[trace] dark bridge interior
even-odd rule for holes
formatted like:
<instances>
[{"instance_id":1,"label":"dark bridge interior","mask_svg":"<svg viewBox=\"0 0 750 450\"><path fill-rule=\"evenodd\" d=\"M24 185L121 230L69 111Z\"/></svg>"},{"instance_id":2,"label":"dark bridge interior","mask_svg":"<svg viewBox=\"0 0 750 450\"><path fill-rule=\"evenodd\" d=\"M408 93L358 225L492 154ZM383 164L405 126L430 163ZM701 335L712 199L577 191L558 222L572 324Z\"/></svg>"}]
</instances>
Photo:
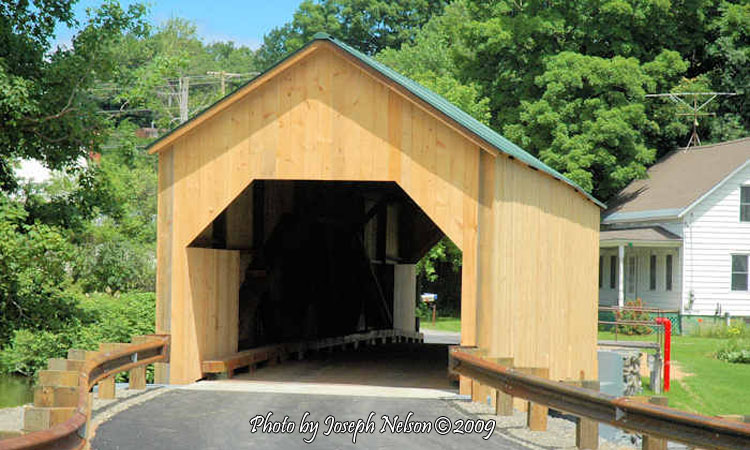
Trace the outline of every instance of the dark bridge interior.
<instances>
[{"instance_id":1,"label":"dark bridge interior","mask_svg":"<svg viewBox=\"0 0 750 450\"><path fill-rule=\"evenodd\" d=\"M438 228L397 184L389 182L335 182L256 180L237 197L191 244L195 247L240 250L241 259L239 301L239 351L267 344L342 335L374 329L399 328L414 330L414 304L416 289L413 265L444 235Z\"/></svg>"}]
</instances>

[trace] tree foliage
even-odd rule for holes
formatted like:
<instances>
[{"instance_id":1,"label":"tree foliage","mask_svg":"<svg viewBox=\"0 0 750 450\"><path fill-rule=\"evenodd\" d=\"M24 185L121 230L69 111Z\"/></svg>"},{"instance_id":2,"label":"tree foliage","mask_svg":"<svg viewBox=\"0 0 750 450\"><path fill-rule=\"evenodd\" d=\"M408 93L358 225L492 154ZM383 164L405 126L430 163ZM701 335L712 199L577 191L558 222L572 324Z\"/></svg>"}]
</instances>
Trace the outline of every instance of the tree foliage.
<instances>
[{"instance_id":1,"label":"tree foliage","mask_svg":"<svg viewBox=\"0 0 750 450\"><path fill-rule=\"evenodd\" d=\"M125 9L112 0L104 2L100 8L89 11L89 19L73 39L70 47L62 46L53 49L50 44L56 23L74 24L71 8L73 2L61 0L30 2L21 0L0 3L0 187L7 189L14 187L15 182L10 162L17 157L39 159L51 168L61 168L73 163L90 149L100 145L107 120L98 112L99 106L86 92L95 82L108 79L116 67L110 51L111 44L119 38L125 29L138 34L145 28L141 20L144 10L139 4Z\"/></svg>"},{"instance_id":2,"label":"tree foliage","mask_svg":"<svg viewBox=\"0 0 750 450\"><path fill-rule=\"evenodd\" d=\"M656 149L648 144L648 136L661 132L661 125L648 109L645 94L676 81L687 70L687 65L676 52L666 51L651 62L641 65L636 58L602 58L571 52L563 52L546 59L543 73L536 77L535 85L543 90L538 101L521 101L518 122L504 127L506 136L536 154L549 165L560 170L589 192L596 192L603 197L608 197L633 179L645 176L646 167L655 161ZM666 120L671 123L674 119L667 115Z\"/></svg>"},{"instance_id":3,"label":"tree foliage","mask_svg":"<svg viewBox=\"0 0 750 450\"><path fill-rule=\"evenodd\" d=\"M658 157L686 142L689 122L677 116L675 107L665 102L644 98L645 93L680 91L686 83L683 77L700 80L701 90L739 91L740 98L721 99L716 105L722 113L715 118L701 122L701 133L706 142L748 135L747 83L748 23L750 16L746 3L722 0L648 1L623 0L563 2L499 0L493 1L459 0L450 6L461 4L465 19L457 22L455 27L442 33L453 35L453 59L459 70L456 77L464 83L479 85L481 94L490 100L491 125L605 201L633 179L644 176L648 166ZM431 32L426 26L421 33Z\"/></svg>"},{"instance_id":4,"label":"tree foliage","mask_svg":"<svg viewBox=\"0 0 750 450\"><path fill-rule=\"evenodd\" d=\"M100 101L110 103L112 108L125 110L146 110L141 114L134 113L131 118L145 125L153 124L166 130L180 124L179 99L181 83L186 83L189 90L188 110L189 116L195 115L222 97L218 73L223 72L244 75L238 78L226 78L226 94L254 76L257 71L255 53L247 47L236 45L232 42L216 42L207 44L199 38L195 24L180 18L171 18L159 27L144 34L130 33L112 48L120 65L113 77L111 91L104 87L100 92Z\"/></svg>"},{"instance_id":5,"label":"tree foliage","mask_svg":"<svg viewBox=\"0 0 750 450\"><path fill-rule=\"evenodd\" d=\"M304 0L295 12L292 21L274 29L264 37L264 42L258 52L258 57L261 67L267 68L288 54L300 48L318 32L326 32L367 54L374 54L386 48L398 48L404 43L411 42L420 28L433 15L440 14L448 0Z\"/></svg>"}]
</instances>

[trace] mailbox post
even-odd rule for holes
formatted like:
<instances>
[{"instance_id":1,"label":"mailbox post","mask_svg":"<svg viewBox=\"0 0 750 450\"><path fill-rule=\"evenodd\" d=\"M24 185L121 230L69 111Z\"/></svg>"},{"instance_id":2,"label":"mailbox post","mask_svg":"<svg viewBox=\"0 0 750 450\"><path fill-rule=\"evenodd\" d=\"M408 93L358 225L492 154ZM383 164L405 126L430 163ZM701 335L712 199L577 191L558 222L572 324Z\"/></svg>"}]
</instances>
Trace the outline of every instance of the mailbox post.
<instances>
[{"instance_id":1,"label":"mailbox post","mask_svg":"<svg viewBox=\"0 0 750 450\"><path fill-rule=\"evenodd\" d=\"M421 296L421 300L427 305L432 307L432 323L434 328L436 321L436 306L437 294L429 293L423 293Z\"/></svg>"}]
</instances>

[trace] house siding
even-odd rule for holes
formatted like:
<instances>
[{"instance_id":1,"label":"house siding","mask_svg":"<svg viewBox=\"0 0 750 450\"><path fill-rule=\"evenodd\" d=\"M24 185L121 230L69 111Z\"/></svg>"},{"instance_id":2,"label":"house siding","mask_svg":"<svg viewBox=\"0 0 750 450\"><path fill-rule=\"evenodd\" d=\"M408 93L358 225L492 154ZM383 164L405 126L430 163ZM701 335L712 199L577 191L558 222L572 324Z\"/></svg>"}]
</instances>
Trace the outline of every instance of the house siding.
<instances>
[{"instance_id":1,"label":"house siding","mask_svg":"<svg viewBox=\"0 0 750 450\"><path fill-rule=\"evenodd\" d=\"M676 248L651 248L647 247L637 248L625 248L625 302L630 301L640 297L648 307L669 310L676 310L680 309L682 277L680 258L680 250ZM610 272L611 256L617 256L618 248L601 248L600 255L604 257L603 264L603 271L602 286L599 290L600 306L616 306L618 294L617 279L614 288L610 288ZM632 290L628 288L628 262L632 255L636 258L636 281ZM666 257L669 253L673 257L673 278L671 291L666 290ZM650 289L650 255L656 255L656 286L654 290Z\"/></svg>"},{"instance_id":2,"label":"house siding","mask_svg":"<svg viewBox=\"0 0 750 450\"><path fill-rule=\"evenodd\" d=\"M740 185L750 185L750 167L745 167L727 180L692 209L685 217L684 242L684 268L683 305L686 313L697 314L715 314L720 303L722 312L729 312L733 315L750 315L750 291L731 291L731 254L750 254L750 222L739 222L740 200ZM690 309L691 292L694 300Z\"/></svg>"}]
</instances>

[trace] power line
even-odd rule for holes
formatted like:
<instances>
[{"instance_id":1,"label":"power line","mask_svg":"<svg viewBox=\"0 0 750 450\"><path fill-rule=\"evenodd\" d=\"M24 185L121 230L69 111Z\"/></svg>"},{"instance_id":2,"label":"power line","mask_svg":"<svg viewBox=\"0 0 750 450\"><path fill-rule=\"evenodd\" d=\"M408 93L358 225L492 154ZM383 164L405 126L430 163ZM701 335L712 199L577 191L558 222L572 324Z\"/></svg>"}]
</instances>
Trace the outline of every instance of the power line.
<instances>
[{"instance_id":1,"label":"power line","mask_svg":"<svg viewBox=\"0 0 750 450\"><path fill-rule=\"evenodd\" d=\"M258 72L240 73L232 73L224 71L210 71L206 74L213 77L219 77L221 86L221 95L223 98L226 94L225 84L227 79L235 78L239 78L249 76L255 76L259 74Z\"/></svg>"},{"instance_id":2,"label":"power line","mask_svg":"<svg viewBox=\"0 0 750 450\"><path fill-rule=\"evenodd\" d=\"M189 104L191 88L203 86L214 86L219 85L222 98L226 93L226 84L228 80L239 80L256 76L259 72L234 73L223 71L210 71L205 74L188 75L175 78L166 78L162 84L156 88L155 94L166 98L167 106L160 111L178 111L178 115L171 117L170 122L185 123L191 115ZM90 89L93 92L117 92L126 91L130 86L117 85L116 83L107 82ZM99 112L103 114L119 115L131 113L143 113L147 112L158 113L158 111L146 108L124 109L103 110ZM202 105L198 108L193 108L193 113L203 109L206 105ZM177 104L173 106L173 98Z\"/></svg>"}]
</instances>

